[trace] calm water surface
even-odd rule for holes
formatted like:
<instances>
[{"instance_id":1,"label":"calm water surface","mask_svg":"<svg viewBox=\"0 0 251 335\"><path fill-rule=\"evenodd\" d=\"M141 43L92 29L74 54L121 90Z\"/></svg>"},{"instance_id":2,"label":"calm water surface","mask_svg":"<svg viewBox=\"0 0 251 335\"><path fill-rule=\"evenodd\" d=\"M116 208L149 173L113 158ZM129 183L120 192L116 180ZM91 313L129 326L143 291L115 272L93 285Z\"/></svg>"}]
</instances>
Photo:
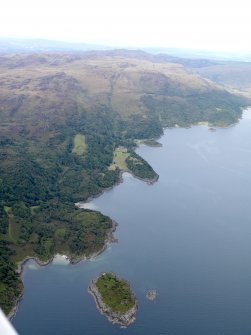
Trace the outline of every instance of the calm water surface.
<instances>
[{"instance_id":1,"label":"calm water surface","mask_svg":"<svg viewBox=\"0 0 251 335\"><path fill-rule=\"evenodd\" d=\"M91 202L90 206L110 216L119 223L116 233L119 242L110 246L105 252L94 260L71 265L58 259L46 267L40 267L32 260L26 265L23 277L26 290L13 323L21 335L113 335L117 334L144 335L251 335L251 120L246 112L246 117L238 124L229 128L210 132L207 127L195 126L189 129L173 129L165 131L165 135L161 138L162 148L141 147L136 151L145 158L160 175L159 181L153 185L148 185L125 173L123 183ZM139 308L136 322L126 329L122 329L110 323L97 311L93 298L87 291L89 281L103 271L113 271L129 280L138 299ZM156 289L158 295L155 302L148 301L145 296L148 289Z\"/></svg>"}]
</instances>

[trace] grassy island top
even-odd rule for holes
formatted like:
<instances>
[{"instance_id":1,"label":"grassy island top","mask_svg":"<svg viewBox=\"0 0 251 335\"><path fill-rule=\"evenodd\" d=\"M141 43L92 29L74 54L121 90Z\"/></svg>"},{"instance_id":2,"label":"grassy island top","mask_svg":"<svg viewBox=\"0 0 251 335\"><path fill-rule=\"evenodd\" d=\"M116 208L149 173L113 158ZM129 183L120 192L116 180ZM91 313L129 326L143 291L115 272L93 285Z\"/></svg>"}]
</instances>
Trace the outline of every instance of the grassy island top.
<instances>
[{"instance_id":1,"label":"grassy island top","mask_svg":"<svg viewBox=\"0 0 251 335\"><path fill-rule=\"evenodd\" d=\"M115 274L111 273L102 273L99 277L95 283L98 289L104 303L111 308L113 312L120 312L125 313L130 309L135 306L136 301L134 296L129 285L125 280L118 278Z\"/></svg>"}]
</instances>

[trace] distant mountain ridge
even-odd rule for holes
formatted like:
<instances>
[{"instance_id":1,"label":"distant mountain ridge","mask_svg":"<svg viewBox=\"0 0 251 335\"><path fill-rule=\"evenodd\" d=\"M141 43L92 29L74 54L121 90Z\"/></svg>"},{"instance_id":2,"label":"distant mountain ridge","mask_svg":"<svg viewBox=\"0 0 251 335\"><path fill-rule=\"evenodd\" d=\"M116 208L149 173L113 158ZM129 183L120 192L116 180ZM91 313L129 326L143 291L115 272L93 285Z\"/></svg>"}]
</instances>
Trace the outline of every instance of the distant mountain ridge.
<instances>
[{"instance_id":1,"label":"distant mountain ridge","mask_svg":"<svg viewBox=\"0 0 251 335\"><path fill-rule=\"evenodd\" d=\"M24 52L28 53L55 52L76 52L106 50L137 50L144 51L149 54L158 55L169 55L171 61L171 57L189 59L190 61L197 60L226 61L240 61L251 62L251 53L245 52L235 52L211 51L207 51L198 49L178 48L148 47L117 47L113 46L78 42L74 42L53 40L42 39L14 38L0 37L0 53L13 53Z\"/></svg>"},{"instance_id":2,"label":"distant mountain ridge","mask_svg":"<svg viewBox=\"0 0 251 335\"><path fill-rule=\"evenodd\" d=\"M55 40L37 39L32 39L10 38L0 38L0 53L11 53L20 52L35 53L59 51L72 51L76 52L76 51L99 50L105 50L110 49L109 47L92 44L84 43L78 43L59 41Z\"/></svg>"}]
</instances>

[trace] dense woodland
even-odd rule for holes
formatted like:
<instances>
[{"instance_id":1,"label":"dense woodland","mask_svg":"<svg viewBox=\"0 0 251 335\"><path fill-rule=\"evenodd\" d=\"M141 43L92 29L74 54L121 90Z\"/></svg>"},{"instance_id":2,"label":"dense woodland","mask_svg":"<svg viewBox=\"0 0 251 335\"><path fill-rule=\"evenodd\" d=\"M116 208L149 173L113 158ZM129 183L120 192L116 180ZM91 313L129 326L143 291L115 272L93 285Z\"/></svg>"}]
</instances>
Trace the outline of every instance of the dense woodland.
<instances>
[{"instance_id":1,"label":"dense woodland","mask_svg":"<svg viewBox=\"0 0 251 335\"><path fill-rule=\"evenodd\" d=\"M8 314L22 292L22 283L16 271L18 263L28 256L37 257L45 262L57 252L65 253L74 258L89 255L102 249L112 226L112 220L98 212L78 209L73 203L85 200L118 182L120 173L120 168L110 169L115 149L119 147L125 147L129 154L126 160L127 168L136 176L145 180L154 180L157 176L149 164L135 153L135 139L148 139L160 137L165 126L189 126L200 121L207 121L214 125L225 126L236 122L241 115L241 107L246 105L247 101L239 96L235 96L224 90L213 88L203 82L204 89L195 89L170 80L162 74L143 76L140 68L138 79L133 84L141 88L142 92L137 98L140 108L132 114L128 109L117 110L115 100L119 97L123 106L124 93L115 89L114 68L108 76L104 62L101 73L95 68L96 76L107 77L112 89L107 90L107 101L102 90L94 100L87 88L82 89L79 81L68 74L58 74L59 66L73 61L66 60L65 55L57 60L58 64L46 65L50 70L56 68L56 73L48 77L43 75L43 67L48 57L40 63L36 56L5 59L7 63L4 68L6 76L0 78L4 93L0 95L0 286L0 305ZM34 78L29 65L34 63L36 67L41 66L41 78ZM25 69L27 64L26 82L18 73L20 67ZM123 71L130 61L126 59L119 63ZM149 79L150 93L147 85ZM87 60L83 57L83 65ZM157 86L158 92L153 91Z\"/></svg>"}]
</instances>

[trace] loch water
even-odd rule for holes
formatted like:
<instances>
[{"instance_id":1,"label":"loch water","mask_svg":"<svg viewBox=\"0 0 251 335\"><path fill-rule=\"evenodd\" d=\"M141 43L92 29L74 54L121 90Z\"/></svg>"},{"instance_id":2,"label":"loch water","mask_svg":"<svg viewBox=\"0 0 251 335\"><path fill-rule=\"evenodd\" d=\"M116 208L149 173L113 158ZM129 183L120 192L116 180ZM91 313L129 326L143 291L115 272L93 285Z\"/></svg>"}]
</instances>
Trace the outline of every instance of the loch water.
<instances>
[{"instance_id":1,"label":"loch water","mask_svg":"<svg viewBox=\"0 0 251 335\"><path fill-rule=\"evenodd\" d=\"M126 173L122 183L89 203L90 208L96 209L109 216L119 223L115 235L119 242L111 245L103 253L93 260L86 261L73 265L58 256L49 266L41 267L31 260L25 265L23 276L25 290L16 315L12 322L21 335L165 335L251 335L251 116L251 111L246 111L239 123L228 128L218 128L212 132L205 126L194 126L188 129L176 128L166 130L160 141L163 147L155 148L142 145L137 150L153 167L160 177L154 185L148 185ZM111 323L97 311L93 298L87 291L90 281L103 271L113 271L130 281L133 290L138 300L138 310L136 322L124 330ZM146 292L151 289L157 290L157 297L155 301L146 300Z\"/></svg>"}]
</instances>

